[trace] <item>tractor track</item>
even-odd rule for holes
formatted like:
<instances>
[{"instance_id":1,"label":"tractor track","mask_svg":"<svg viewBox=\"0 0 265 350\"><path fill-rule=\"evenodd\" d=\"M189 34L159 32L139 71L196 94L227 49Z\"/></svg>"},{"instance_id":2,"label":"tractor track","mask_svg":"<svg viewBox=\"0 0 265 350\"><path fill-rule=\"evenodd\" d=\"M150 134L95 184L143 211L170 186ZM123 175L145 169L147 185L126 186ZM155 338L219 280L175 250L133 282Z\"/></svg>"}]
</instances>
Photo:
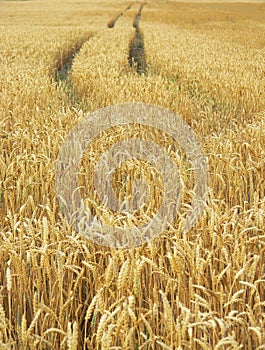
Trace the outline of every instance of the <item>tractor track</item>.
<instances>
[{"instance_id":1,"label":"tractor track","mask_svg":"<svg viewBox=\"0 0 265 350\"><path fill-rule=\"evenodd\" d=\"M63 83L64 88L72 104L74 105L80 101L80 97L76 93L75 89L69 78L69 73L72 68L73 62L77 55L80 51L84 44L92 38L93 34L80 40L74 47L70 49L67 55L62 59L60 63L56 68L53 77L57 84ZM133 26L135 29L135 33L129 43L128 58L128 62L130 67L134 68L136 72L140 75L147 73L147 67L145 54L144 47L144 41L143 34L140 28L140 23L142 11L146 3L142 3L137 13L134 18L133 22ZM124 12L130 10L135 3L131 3L131 4L127 6L123 12L121 12L115 17L109 21L107 25L110 29L115 27L115 25L118 19L123 16Z\"/></svg>"},{"instance_id":2,"label":"tractor track","mask_svg":"<svg viewBox=\"0 0 265 350\"><path fill-rule=\"evenodd\" d=\"M122 15L123 17L123 12L120 13L115 17L109 21L107 25L108 27L108 28L112 29L110 28L114 28L117 21Z\"/></svg>"},{"instance_id":3,"label":"tractor track","mask_svg":"<svg viewBox=\"0 0 265 350\"><path fill-rule=\"evenodd\" d=\"M142 11L144 7L146 4L147 3L142 3L144 4L141 4L140 8L134 19L133 26L135 29L139 29L139 25L141 17Z\"/></svg>"},{"instance_id":4,"label":"tractor track","mask_svg":"<svg viewBox=\"0 0 265 350\"><path fill-rule=\"evenodd\" d=\"M133 24L134 29L135 27L135 33L129 44L129 48L128 59L130 66L134 68L139 75L146 74L147 72L147 67L145 51L144 46L144 38L143 33L140 28L140 23L142 12L143 9L146 4L147 3L142 3L144 4L141 4L140 8L134 19Z\"/></svg>"},{"instance_id":5,"label":"tractor track","mask_svg":"<svg viewBox=\"0 0 265 350\"><path fill-rule=\"evenodd\" d=\"M115 27L115 25L119 18L123 16L126 11L130 10L133 4L132 2L131 4L127 6L123 12L121 12L115 17L109 21L107 25L110 29Z\"/></svg>"},{"instance_id":6,"label":"tractor track","mask_svg":"<svg viewBox=\"0 0 265 350\"><path fill-rule=\"evenodd\" d=\"M143 8L147 3L142 3L137 13L134 18L133 22L133 26L135 29L135 33L133 37L130 41L129 44L128 61L130 66L135 69L135 70L139 75L146 74L147 70L146 57L144 47L144 38L143 33L140 28L140 22ZM122 12L112 19L107 24L110 29L115 27L117 20L123 15L125 11L129 10L133 4L131 4L126 8L124 12Z\"/></svg>"},{"instance_id":7,"label":"tractor track","mask_svg":"<svg viewBox=\"0 0 265 350\"><path fill-rule=\"evenodd\" d=\"M90 36L86 37L83 39L77 44L72 48L69 51L67 55L63 58L58 66L55 71L54 78L57 83L61 81L65 81L68 79L69 71L70 71L72 67L73 61L76 56L80 51L82 47L93 35L91 34Z\"/></svg>"}]
</instances>

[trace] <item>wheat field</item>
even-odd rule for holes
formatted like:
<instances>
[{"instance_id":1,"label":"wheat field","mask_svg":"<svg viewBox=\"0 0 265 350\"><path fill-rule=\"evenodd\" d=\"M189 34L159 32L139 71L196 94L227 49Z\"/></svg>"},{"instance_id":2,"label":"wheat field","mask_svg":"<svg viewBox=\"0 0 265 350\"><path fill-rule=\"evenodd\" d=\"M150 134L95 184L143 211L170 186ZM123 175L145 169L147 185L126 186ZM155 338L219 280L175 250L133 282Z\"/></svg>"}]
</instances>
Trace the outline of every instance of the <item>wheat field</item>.
<instances>
[{"instance_id":1,"label":"wheat field","mask_svg":"<svg viewBox=\"0 0 265 350\"><path fill-rule=\"evenodd\" d=\"M33 1L0 1L0 268L0 349L134 350L215 349L265 349L265 13L265 2L185 2L147 0L139 17L139 10L143 3L136 1L78 0ZM84 237L69 225L59 206L55 187L56 163L59 150L64 140L73 127L90 113L106 106L128 102L140 102L160 106L177 114L192 128L200 142L209 164L209 193L206 208L196 224L185 235L177 222L151 241L136 248L118 249L99 245ZM129 60L128 55L135 39L141 48L139 57ZM187 186L193 179L183 164L183 179ZM89 181L84 158L82 182L86 187ZM105 143L103 139L92 148L96 152ZM116 137L129 130L119 129ZM183 201L191 200L187 191ZM138 27L139 37L133 39ZM140 74L137 70L142 63Z\"/></svg>"}]
</instances>

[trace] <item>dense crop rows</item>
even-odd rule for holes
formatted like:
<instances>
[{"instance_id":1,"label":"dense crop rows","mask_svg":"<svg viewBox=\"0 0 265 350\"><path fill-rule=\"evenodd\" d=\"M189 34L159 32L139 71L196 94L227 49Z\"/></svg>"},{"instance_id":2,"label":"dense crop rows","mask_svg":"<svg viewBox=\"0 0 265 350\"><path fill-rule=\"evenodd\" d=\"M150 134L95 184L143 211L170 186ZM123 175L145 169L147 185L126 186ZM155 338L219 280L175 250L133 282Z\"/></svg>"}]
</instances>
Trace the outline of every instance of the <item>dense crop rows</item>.
<instances>
[{"instance_id":1,"label":"dense crop rows","mask_svg":"<svg viewBox=\"0 0 265 350\"><path fill-rule=\"evenodd\" d=\"M0 2L0 226L0 349L155 349L265 349L265 182L265 46L264 4L195 4L150 1L143 7L140 25L143 34L146 59L146 74L138 74L128 62L129 46L135 32L133 22L142 4L116 0L111 2L82 1L76 2L58 1ZM96 245L76 233L68 224L59 209L54 186L56 160L59 149L68 132L90 112L112 104L135 101L160 105L178 114L193 128L209 160L210 190L207 209L195 227L184 235L178 225L142 247L129 250L117 250ZM71 63L63 80L58 78L58 72L67 62ZM183 165L183 180L188 187L190 178ZM115 26L107 27L114 18Z\"/></svg>"}]
</instances>

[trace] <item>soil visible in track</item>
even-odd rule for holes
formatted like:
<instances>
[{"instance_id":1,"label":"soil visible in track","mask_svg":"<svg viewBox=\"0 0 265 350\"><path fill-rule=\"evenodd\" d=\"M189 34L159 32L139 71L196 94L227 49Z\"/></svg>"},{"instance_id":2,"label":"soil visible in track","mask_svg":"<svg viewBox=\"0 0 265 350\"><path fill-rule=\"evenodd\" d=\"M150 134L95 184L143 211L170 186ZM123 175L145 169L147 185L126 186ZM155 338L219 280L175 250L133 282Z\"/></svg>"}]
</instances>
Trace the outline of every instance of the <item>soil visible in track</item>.
<instances>
[{"instance_id":1,"label":"soil visible in track","mask_svg":"<svg viewBox=\"0 0 265 350\"><path fill-rule=\"evenodd\" d=\"M140 23L142 11L146 3L143 3L140 7L140 8L134 19L133 24L134 29L135 27L135 33L129 44L129 50L128 59L130 66L135 68L136 72L140 75L148 73L147 72L147 68L145 52L144 47L144 37L142 32L140 29Z\"/></svg>"},{"instance_id":2,"label":"soil visible in track","mask_svg":"<svg viewBox=\"0 0 265 350\"><path fill-rule=\"evenodd\" d=\"M140 29L140 23L142 11L146 3L142 3L135 17L134 16L133 26L135 29L135 33L129 44L128 61L130 66L134 68L139 75L146 74L147 72L147 67L145 54L144 47L144 40L142 31ZM69 50L68 54L62 61L55 71L54 78L57 83L63 82L66 91L72 103L74 104L79 100L69 78L69 73L72 67L73 61L86 41L87 42L90 38L86 38L80 41L75 47ZM126 7L124 11L119 13L116 17L109 21L108 27L113 29L117 21L124 13L126 11L130 9L134 3L132 3Z\"/></svg>"},{"instance_id":3,"label":"soil visible in track","mask_svg":"<svg viewBox=\"0 0 265 350\"><path fill-rule=\"evenodd\" d=\"M123 16L124 13L126 11L130 9L132 7L133 3L132 3L126 7L124 11L124 12L120 12L119 14L108 22L108 24L107 24L110 29L115 27L115 25L118 19L122 16Z\"/></svg>"},{"instance_id":4,"label":"soil visible in track","mask_svg":"<svg viewBox=\"0 0 265 350\"><path fill-rule=\"evenodd\" d=\"M67 55L66 56L61 62L60 64L55 71L53 77L55 81L56 81L59 86L60 83L62 87L65 92L68 96L69 100L73 106L74 105L79 104L81 100L69 78L69 73L72 68L72 65L74 60L76 56L80 51L83 46L92 36L93 35L91 35L79 41L74 47L69 50Z\"/></svg>"},{"instance_id":5,"label":"soil visible in track","mask_svg":"<svg viewBox=\"0 0 265 350\"><path fill-rule=\"evenodd\" d=\"M68 75L71 68L72 68L72 64L75 57L79 52L84 43L88 41L90 39L88 38L83 39L85 40L80 41L80 43L70 50L69 51L67 56L62 61L58 68L56 69L54 77L56 81L57 82L61 81L65 81L68 79Z\"/></svg>"},{"instance_id":6,"label":"soil visible in track","mask_svg":"<svg viewBox=\"0 0 265 350\"><path fill-rule=\"evenodd\" d=\"M114 28L117 21L123 14L123 12L120 13L115 17L108 22L108 27L110 28Z\"/></svg>"}]
</instances>

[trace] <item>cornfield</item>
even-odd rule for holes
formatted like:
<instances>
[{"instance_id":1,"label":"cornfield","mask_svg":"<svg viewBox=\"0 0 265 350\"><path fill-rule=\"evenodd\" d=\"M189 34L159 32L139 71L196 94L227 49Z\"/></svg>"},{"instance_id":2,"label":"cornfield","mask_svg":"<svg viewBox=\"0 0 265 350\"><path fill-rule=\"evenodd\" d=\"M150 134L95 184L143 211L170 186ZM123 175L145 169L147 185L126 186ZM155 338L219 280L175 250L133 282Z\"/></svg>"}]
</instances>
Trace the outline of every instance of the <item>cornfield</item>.
<instances>
[{"instance_id":1,"label":"cornfield","mask_svg":"<svg viewBox=\"0 0 265 350\"><path fill-rule=\"evenodd\" d=\"M0 148L0 349L134 350L215 349L265 349L265 14L265 2L183 2L150 0L146 2L117 0L34 1L0 1ZM92 242L74 229L67 221L60 208L55 187L57 157L62 144L73 127L91 113L109 105L139 102L162 107L180 116L194 131L208 159L209 175L209 193L204 212L194 226L184 235L179 220L148 242L132 249L117 249ZM84 196L88 196L91 176L87 164L96 152L107 146L109 135L103 135L85 154L79 171ZM183 196L182 213L191 200L191 190L194 180L184 159L178 164L187 190ZM115 129L114 141L134 132L128 128ZM114 174L120 183L125 173L134 174L128 166ZM159 173L149 173L149 180L160 182ZM155 195L149 205L154 209L157 204ZM174 148L170 139L164 141ZM138 167L146 166L139 161Z\"/></svg>"}]
</instances>

